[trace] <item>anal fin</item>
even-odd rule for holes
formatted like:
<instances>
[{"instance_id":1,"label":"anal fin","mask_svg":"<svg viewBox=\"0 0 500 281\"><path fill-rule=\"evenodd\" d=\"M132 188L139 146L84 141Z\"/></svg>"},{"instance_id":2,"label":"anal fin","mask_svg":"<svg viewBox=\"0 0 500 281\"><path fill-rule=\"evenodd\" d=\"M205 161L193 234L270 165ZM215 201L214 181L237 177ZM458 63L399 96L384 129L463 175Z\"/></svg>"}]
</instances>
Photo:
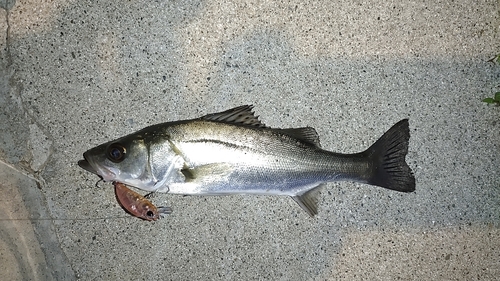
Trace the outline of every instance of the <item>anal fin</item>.
<instances>
[{"instance_id":1,"label":"anal fin","mask_svg":"<svg viewBox=\"0 0 500 281\"><path fill-rule=\"evenodd\" d=\"M292 197L294 201L298 203L300 207L306 211L311 217L314 217L317 213L317 211L318 193L323 184L321 184L301 194Z\"/></svg>"}]
</instances>

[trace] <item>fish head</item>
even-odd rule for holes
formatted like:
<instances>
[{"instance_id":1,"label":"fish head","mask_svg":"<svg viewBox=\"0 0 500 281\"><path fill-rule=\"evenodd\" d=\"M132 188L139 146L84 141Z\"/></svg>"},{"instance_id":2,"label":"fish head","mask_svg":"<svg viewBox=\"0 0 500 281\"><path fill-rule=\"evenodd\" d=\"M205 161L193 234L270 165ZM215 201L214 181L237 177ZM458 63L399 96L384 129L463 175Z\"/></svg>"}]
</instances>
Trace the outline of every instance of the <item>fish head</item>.
<instances>
[{"instance_id":1,"label":"fish head","mask_svg":"<svg viewBox=\"0 0 500 281\"><path fill-rule=\"evenodd\" d=\"M83 154L84 160L80 160L78 163L80 167L99 176L105 181L114 181L124 183L145 190L152 190L155 182L154 176L151 173L148 148L143 138L139 135L131 135L98 146L90 149Z\"/></svg>"}]
</instances>

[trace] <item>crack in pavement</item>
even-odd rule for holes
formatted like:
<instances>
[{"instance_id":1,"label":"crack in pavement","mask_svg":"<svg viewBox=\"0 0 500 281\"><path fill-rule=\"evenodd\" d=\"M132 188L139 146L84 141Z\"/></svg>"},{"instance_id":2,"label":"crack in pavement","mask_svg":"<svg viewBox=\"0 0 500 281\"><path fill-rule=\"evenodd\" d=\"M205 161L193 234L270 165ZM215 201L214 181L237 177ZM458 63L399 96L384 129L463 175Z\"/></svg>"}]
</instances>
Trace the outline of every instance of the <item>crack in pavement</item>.
<instances>
[{"instance_id":1,"label":"crack in pavement","mask_svg":"<svg viewBox=\"0 0 500 281\"><path fill-rule=\"evenodd\" d=\"M14 118L14 123L19 123L25 127L26 123L21 121L25 118L28 124L25 135L12 132L12 136L22 136L21 139L26 142L26 152L19 152L19 154L23 154L18 161L9 161L20 165L34 176L39 176L43 171L50 159L53 153L53 138L50 134L37 120L30 112L22 96L23 85L18 82L15 76L16 71L12 66L13 64L11 50L11 36L10 9L14 7L15 1L11 0L5 0L0 3L0 8L3 8L6 12L5 20L6 24L5 43L5 56L3 73L6 81L3 90L8 93L12 102L18 106L19 112L14 112L11 110L6 110L7 120L11 122ZM43 182L43 179L39 179L38 182ZM25 155L27 151L31 155ZM17 139L12 137L11 140Z\"/></svg>"}]
</instances>

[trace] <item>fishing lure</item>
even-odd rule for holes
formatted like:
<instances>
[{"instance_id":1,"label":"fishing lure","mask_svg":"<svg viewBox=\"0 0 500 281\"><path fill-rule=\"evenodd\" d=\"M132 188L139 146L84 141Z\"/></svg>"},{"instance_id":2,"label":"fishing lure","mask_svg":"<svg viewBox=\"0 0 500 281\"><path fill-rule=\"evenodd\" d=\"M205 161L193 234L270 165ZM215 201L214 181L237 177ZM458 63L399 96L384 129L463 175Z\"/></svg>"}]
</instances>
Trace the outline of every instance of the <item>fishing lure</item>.
<instances>
[{"instance_id":1,"label":"fishing lure","mask_svg":"<svg viewBox=\"0 0 500 281\"><path fill-rule=\"evenodd\" d=\"M117 182L113 182L115 189L115 194L117 199L120 204L127 212L136 217L149 221L155 221L162 217L163 215L170 214L172 211L170 207L157 207L147 199L143 196L136 192L126 187L126 185L122 183Z\"/></svg>"}]
</instances>

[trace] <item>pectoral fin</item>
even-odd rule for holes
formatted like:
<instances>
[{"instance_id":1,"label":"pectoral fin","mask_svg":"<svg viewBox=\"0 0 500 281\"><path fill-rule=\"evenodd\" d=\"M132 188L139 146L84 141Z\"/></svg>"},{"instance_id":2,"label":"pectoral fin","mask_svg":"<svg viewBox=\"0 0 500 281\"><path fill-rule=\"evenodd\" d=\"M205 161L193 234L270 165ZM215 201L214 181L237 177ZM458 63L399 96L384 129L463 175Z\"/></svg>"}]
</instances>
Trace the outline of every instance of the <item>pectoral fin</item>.
<instances>
[{"instance_id":1,"label":"pectoral fin","mask_svg":"<svg viewBox=\"0 0 500 281\"><path fill-rule=\"evenodd\" d=\"M303 193L296 196L293 196L294 201L298 203L300 207L304 209L311 217L314 217L317 213L317 201L318 193L322 184L321 184Z\"/></svg>"},{"instance_id":2,"label":"pectoral fin","mask_svg":"<svg viewBox=\"0 0 500 281\"><path fill-rule=\"evenodd\" d=\"M229 164L221 163L213 163L215 164L210 164L194 167L196 168L190 168L186 167L181 170L181 172L184 176L186 182L194 182L211 181L215 181L228 176L231 170L231 166Z\"/></svg>"}]
</instances>

